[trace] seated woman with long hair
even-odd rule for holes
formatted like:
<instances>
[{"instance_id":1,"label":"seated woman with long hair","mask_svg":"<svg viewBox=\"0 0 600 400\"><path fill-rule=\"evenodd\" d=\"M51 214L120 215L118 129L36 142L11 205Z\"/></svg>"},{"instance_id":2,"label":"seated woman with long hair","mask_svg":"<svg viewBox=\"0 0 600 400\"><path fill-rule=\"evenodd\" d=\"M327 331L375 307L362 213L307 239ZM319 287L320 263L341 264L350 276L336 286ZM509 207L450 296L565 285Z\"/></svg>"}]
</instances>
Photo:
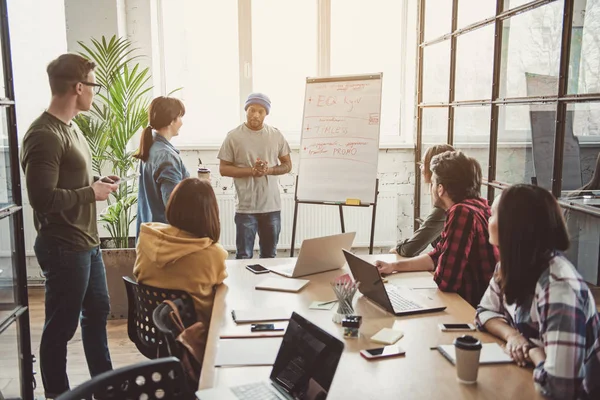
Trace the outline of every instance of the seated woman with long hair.
<instances>
[{"instance_id":1,"label":"seated woman with long hair","mask_svg":"<svg viewBox=\"0 0 600 400\"><path fill-rule=\"evenodd\" d=\"M216 197L209 181L195 178L186 178L175 187L167 204L166 215L169 224L159 223L148 223L142 224L136 250L137 256L133 273L139 283L166 289L174 289L187 291L193 299L198 320L208 327L213 304L215 287L223 282L227 276L225 262L228 254L218 242L220 235L219 211Z\"/></svg>"},{"instance_id":2,"label":"seated woman with long hair","mask_svg":"<svg viewBox=\"0 0 600 400\"><path fill-rule=\"evenodd\" d=\"M589 398L600 399L600 321L593 296L588 287L574 267L562 253L570 245L561 211L555 199L547 190L532 185L515 185L505 190L494 202L489 223L490 243L499 247L500 261L477 310L476 322L480 328L506 341L506 350L519 366L524 366L531 363L535 366L533 377L537 389L545 396L562 399Z\"/></svg>"}]
</instances>

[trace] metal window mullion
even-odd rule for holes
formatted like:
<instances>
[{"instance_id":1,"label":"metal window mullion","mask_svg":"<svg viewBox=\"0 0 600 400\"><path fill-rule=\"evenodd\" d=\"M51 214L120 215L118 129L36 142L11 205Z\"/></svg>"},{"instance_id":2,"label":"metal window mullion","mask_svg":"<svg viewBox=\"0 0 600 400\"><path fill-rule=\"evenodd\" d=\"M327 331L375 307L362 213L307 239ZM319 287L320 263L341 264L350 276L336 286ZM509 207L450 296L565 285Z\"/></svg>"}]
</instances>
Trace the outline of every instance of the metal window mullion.
<instances>
[{"instance_id":1,"label":"metal window mullion","mask_svg":"<svg viewBox=\"0 0 600 400\"><path fill-rule=\"evenodd\" d=\"M12 234L14 243L14 261L16 284L16 300L19 306L23 307L24 311L22 315L18 316L17 325L20 376L21 385L20 389L22 398L26 400L33 400L33 374L31 338L28 304L28 294L22 209L13 214ZM7 112L7 128L10 158L12 191L13 202L18 206L22 206L22 201L18 150L17 123L15 106L11 106ZM9 100L14 100L14 84L13 80L8 13L6 0L0 0L0 31L2 46L1 45L6 95Z\"/></svg>"},{"instance_id":2,"label":"metal window mullion","mask_svg":"<svg viewBox=\"0 0 600 400\"><path fill-rule=\"evenodd\" d=\"M503 24L503 20L497 19L495 23L494 54L492 82L491 99L498 99L500 88L502 48ZM489 149L488 174L487 181L494 181L496 177L497 149L499 120L499 106L496 104L492 104L491 107ZM496 7L496 15L502 14L504 0L497 0ZM488 201L493 201L495 192L494 187L488 185Z\"/></svg>"},{"instance_id":3,"label":"metal window mullion","mask_svg":"<svg viewBox=\"0 0 600 400\"><path fill-rule=\"evenodd\" d=\"M539 0L537 1L523 5L502 13L494 17L491 17L474 23L460 29L455 29L450 33L444 35L430 40L426 42L421 43L420 46L430 46L447 40L453 37L457 37L491 24L496 20L504 20L542 6L558 0Z\"/></svg>"},{"instance_id":4,"label":"metal window mullion","mask_svg":"<svg viewBox=\"0 0 600 400\"><path fill-rule=\"evenodd\" d=\"M252 70L253 66L252 61L252 24L251 17L252 7L251 0L238 0L238 22L239 64L239 97L240 123L245 121L245 114L244 107L246 98L253 91Z\"/></svg>"},{"instance_id":5,"label":"metal window mullion","mask_svg":"<svg viewBox=\"0 0 600 400\"><path fill-rule=\"evenodd\" d=\"M418 45L424 40L425 0L419 0L417 8L418 21L417 30L417 64L415 73L416 75L416 99L415 103L416 117L416 122L415 127L416 131L415 162L414 166L415 170L414 216L414 230L418 229L420 224L418 220L420 216L421 186L421 178L420 169L417 163L421 157L422 149L422 130L423 108L418 105L422 103L423 95L423 60L424 48Z\"/></svg>"},{"instance_id":6,"label":"metal window mullion","mask_svg":"<svg viewBox=\"0 0 600 400\"><path fill-rule=\"evenodd\" d=\"M457 40L457 36L453 35L450 40L451 45L450 48L450 66L449 89L449 103L453 103L455 98L456 65ZM454 142L454 107L450 107L448 110L448 120L447 143L453 146ZM452 13L451 31L455 32L457 28L458 6L458 0L453 0Z\"/></svg>"},{"instance_id":7,"label":"metal window mullion","mask_svg":"<svg viewBox=\"0 0 600 400\"><path fill-rule=\"evenodd\" d=\"M561 50L559 71L558 96L560 98L564 97L568 91L568 80L572 27L572 22L574 2L566 0L564 3L563 24L562 29ZM556 119L554 157L552 189L552 193L557 198L561 196L562 178L562 170L566 121L567 111L567 102L563 101L558 101L557 106Z\"/></svg>"}]
</instances>

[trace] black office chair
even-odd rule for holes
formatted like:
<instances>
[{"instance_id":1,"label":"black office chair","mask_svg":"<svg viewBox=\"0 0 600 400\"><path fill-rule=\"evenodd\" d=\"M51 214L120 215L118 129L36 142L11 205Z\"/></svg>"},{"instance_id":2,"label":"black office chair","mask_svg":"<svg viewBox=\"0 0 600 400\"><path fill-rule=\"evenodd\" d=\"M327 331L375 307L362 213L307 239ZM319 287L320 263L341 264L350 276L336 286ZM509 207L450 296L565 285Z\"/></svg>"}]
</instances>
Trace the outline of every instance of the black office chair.
<instances>
[{"instance_id":1,"label":"black office chair","mask_svg":"<svg viewBox=\"0 0 600 400\"><path fill-rule=\"evenodd\" d=\"M68 392L62 394L55 400L86 400L99 399L108 400L171 399L176 400L193 398L192 391L188 388L182 366L179 360L173 357L147 361L115 370L103 373L87 381Z\"/></svg>"},{"instance_id":2,"label":"black office chair","mask_svg":"<svg viewBox=\"0 0 600 400\"><path fill-rule=\"evenodd\" d=\"M169 355L166 345L164 337L154 324L152 315L155 308L167 299L172 300L180 299L177 303L183 322L186 327L196 322L196 316L193 301L190 295L184 291L158 288L146 285L140 284L128 277L122 277L126 287L128 302L128 336L142 354L148 358L152 359Z\"/></svg>"}]
</instances>

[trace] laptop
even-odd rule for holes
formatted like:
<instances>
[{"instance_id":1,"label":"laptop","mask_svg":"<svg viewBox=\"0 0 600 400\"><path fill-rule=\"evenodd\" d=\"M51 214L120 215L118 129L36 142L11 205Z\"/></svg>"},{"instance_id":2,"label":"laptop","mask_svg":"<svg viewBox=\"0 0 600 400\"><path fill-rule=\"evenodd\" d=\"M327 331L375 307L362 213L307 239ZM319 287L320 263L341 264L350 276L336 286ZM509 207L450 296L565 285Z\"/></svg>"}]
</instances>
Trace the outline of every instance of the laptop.
<instances>
[{"instance_id":1,"label":"laptop","mask_svg":"<svg viewBox=\"0 0 600 400\"><path fill-rule=\"evenodd\" d=\"M444 310L446 306L425 296L422 296L409 289L405 289L389 284L384 284L379 272L376 266L364 260L345 250L342 251L347 261L354 279L360 283L358 290L368 299L394 315L403 315L419 313L432 312Z\"/></svg>"},{"instance_id":2,"label":"laptop","mask_svg":"<svg viewBox=\"0 0 600 400\"><path fill-rule=\"evenodd\" d=\"M270 376L270 382L260 382L226 388L216 388L197 391L195 396L201 400L231 400L270 399L279 400L284 399L317 400L326 399L345 345L342 342L298 314L294 312L291 317L276 358Z\"/></svg>"},{"instance_id":3,"label":"laptop","mask_svg":"<svg viewBox=\"0 0 600 400\"><path fill-rule=\"evenodd\" d=\"M274 266L264 266L270 271L283 276L294 278L324 272L341 268L345 265L345 259L341 250L351 248L356 234L356 232L349 232L340 234L310 239L306 239L302 242L299 254L295 262Z\"/></svg>"}]
</instances>

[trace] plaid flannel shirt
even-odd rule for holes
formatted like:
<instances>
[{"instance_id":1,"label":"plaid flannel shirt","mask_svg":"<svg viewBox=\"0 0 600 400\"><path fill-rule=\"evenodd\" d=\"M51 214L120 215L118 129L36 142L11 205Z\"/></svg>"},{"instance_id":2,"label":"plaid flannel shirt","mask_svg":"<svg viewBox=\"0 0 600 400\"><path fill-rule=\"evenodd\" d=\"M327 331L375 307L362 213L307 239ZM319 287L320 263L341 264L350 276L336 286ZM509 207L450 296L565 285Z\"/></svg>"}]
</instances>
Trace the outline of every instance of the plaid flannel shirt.
<instances>
[{"instance_id":1,"label":"plaid flannel shirt","mask_svg":"<svg viewBox=\"0 0 600 400\"><path fill-rule=\"evenodd\" d=\"M429 254L435 265L434 279L441 291L456 292L474 307L478 305L481 298L487 287L499 258L498 250L488 242L488 220L491 214L490 208L486 200L481 198L475 198L465 200L452 206L447 212L446 222L440 240L434 249Z\"/></svg>"},{"instance_id":2,"label":"plaid flannel shirt","mask_svg":"<svg viewBox=\"0 0 600 400\"><path fill-rule=\"evenodd\" d=\"M535 367L533 376L536 387L543 395L559 399L600 399L600 320L593 297L588 287L576 270L564 256L558 254L550 262L549 268L541 275L537 283L534 295L524 304L508 306L496 281L493 277L477 311L476 323L482 331L486 322L493 318L501 318L517 330L533 344L544 349L547 359Z\"/></svg>"}]
</instances>

